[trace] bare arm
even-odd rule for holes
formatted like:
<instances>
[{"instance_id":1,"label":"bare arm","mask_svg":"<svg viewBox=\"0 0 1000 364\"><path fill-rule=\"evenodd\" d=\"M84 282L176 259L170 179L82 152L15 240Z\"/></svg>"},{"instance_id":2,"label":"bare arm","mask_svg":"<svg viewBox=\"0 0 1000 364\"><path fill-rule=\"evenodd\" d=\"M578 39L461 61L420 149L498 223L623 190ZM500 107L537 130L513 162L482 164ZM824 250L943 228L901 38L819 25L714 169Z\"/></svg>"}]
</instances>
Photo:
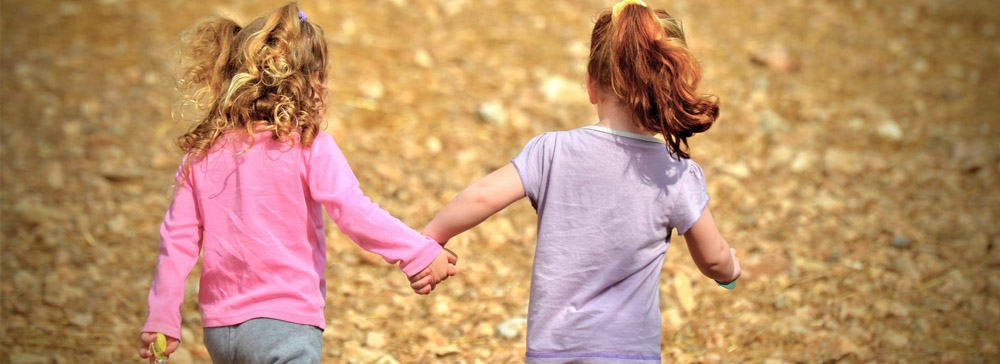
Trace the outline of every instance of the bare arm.
<instances>
[{"instance_id":1,"label":"bare arm","mask_svg":"<svg viewBox=\"0 0 1000 364\"><path fill-rule=\"evenodd\" d=\"M718 230L710 210L707 206L703 212L702 216L684 235L691 255L699 269L706 276L720 282L727 283L736 280L742 272L739 260L736 256L736 251L730 247Z\"/></svg>"},{"instance_id":2,"label":"bare arm","mask_svg":"<svg viewBox=\"0 0 1000 364\"><path fill-rule=\"evenodd\" d=\"M465 189L442 209L423 230L423 234L434 239L443 244L453 237L477 225L514 202L525 196L524 188L516 169L512 163L509 163L472 184Z\"/></svg>"}]
</instances>

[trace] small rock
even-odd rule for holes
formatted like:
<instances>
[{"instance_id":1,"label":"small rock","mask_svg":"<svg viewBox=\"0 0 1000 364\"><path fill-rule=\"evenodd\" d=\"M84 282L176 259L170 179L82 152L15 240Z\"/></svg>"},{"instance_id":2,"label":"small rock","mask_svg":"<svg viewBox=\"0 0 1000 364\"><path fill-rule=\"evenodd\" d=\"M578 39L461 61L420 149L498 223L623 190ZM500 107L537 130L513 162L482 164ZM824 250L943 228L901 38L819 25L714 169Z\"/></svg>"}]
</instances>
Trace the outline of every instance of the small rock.
<instances>
[{"instance_id":1,"label":"small rock","mask_svg":"<svg viewBox=\"0 0 1000 364\"><path fill-rule=\"evenodd\" d=\"M345 340L350 338L352 333L355 329L350 325L342 321L334 321L327 324L327 329L323 331L323 336L322 334L324 340Z\"/></svg>"},{"instance_id":2,"label":"small rock","mask_svg":"<svg viewBox=\"0 0 1000 364\"><path fill-rule=\"evenodd\" d=\"M955 144L952 157L954 161L963 172L975 172L989 164L992 159L989 146L985 142L975 141L973 142L959 142Z\"/></svg>"},{"instance_id":3,"label":"small rock","mask_svg":"<svg viewBox=\"0 0 1000 364\"><path fill-rule=\"evenodd\" d=\"M39 202L22 199L15 205L14 209L15 213L21 217L25 223L32 224L39 224L56 219L61 218L61 211L44 205Z\"/></svg>"},{"instance_id":4,"label":"small rock","mask_svg":"<svg viewBox=\"0 0 1000 364\"><path fill-rule=\"evenodd\" d=\"M716 353L709 353L705 355L704 355L699 362L701 363L708 364L717 364L722 362L722 356Z\"/></svg>"},{"instance_id":5,"label":"small rock","mask_svg":"<svg viewBox=\"0 0 1000 364\"><path fill-rule=\"evenodd\" d=\"M62 15L70 16L74 16L79 14L83 8L80 4L73 2L62 2L58 8L58 13Z\"/></svg>"},{"instance_id":6,"label":"small rock","mask_svg":"<svg viewBox=\"0 0 1000 364\"><path fill-rule=\"evenodd\" d=\"M909 339L906 334L900 333L890 333L886 338L889 344L895 347L900 348L909 347Z\"/></svg>"},{"instance_id":7,"label":"small rock","mask_svg":"<svg viewBox=\"0 0 1000 364\"><path fill-rule=\"evenodd\" d=\"M449 17L458 15L458 14L462 13L468 2L467 0L450 0L446 1L438 1L438 5L444 14Z\"/></svg>"},{"instance_id":8,"label":"small rock","mask_svg":"<svg viewBox=\"0 0 1000 364\"><path fill-rule=\"evenodd\" d=\"M112 232L118 234L124 233L129 226L129 222L124 214L118 214L108 220L107 225L108 229Z\"/></svg>"},{"instance_id":9,"label":"small rock","mask_svg":"<svg viewBox=\"0 0 1000 364\"><path fill-rule=\"evenodd\" d=\"M749 168L746 164L742 163L738 163L727 166L726 171L730 174L737 178L742 179L746 178L750 176L751 172Z\"/></svg>"},{"instance_id":10,"label":"small rock","mask_svg":"<svg viewBox=\"0 0 1000 364\"><path fill-rule=\"evenodd\" d=\"M984 24L982 28L982 34L991 37L997 34L997 27L995 23L991 22Z\"/></svg>"},{"instance_id":11,"label":"small rock","mask_svg":"<svg viewBox=\"0 0 1000 364\"><path fill-rule=\"evenodd\" d=\"M438 138L431 136L426 140L425 144L428 151L435 154L440 152L443 148L442 142Z\"/></svg>"},{"instance_id":12,"label":"small rock","mask_svg":"<svg viewBox=\"0 0 1000 364\"><path fill-rule=\"evenodd\" d=\"M584 93L583 88L576 84L561 76L551 76L544 80L539 87L539 89L546 101L550 103L564 103L569 100L582 97Z\"/></svg>"},{"instance_id":13,"label":"small rock","mask_svg":"<svg viewBox=\"0 0 1000 364\"><path fill-rule=\"evenodd\" d=\"M696 302L694 298L694 295L691 289L691 281L685 274L678 272L673 281L673 285L679 302L682 308L685 312L690 313L696 308Z\"/></svg>"},{"instance_id":14,"label":"small rock","mask_svg":"<svg viewBox=\"0 0 1000 364\"><path fill-rule=\"evenodd\" d=\"M910 311L908 307L904 304L900 302L894 302L890 304L889 310L889 314L893 316L905 318L910 316Z\"/></svg>"},{"instance_id":15,"label":"small rock","mask_svg":"<svg viewBox=\"0 0 1000 364\"><path fill-rule=\"evenodd\" d=\"M39 355L23 353L19 353L15 354L12 354L9 359L11 364L43 364L48 362L45 357Z\"/></svg>"},{"instance_id":16,"label":"small rock","mask_svg":"<svg viewBox=\"0 0 1000 364\"><path fill-rule=\"evenodd\" d=\"M809 170L813 168L815 158L814 158L812 153L807 152L803 151L796 154L794 158L793 158L789 167L793 172L804 172Z\"/></svg>"},{"instance_id":17,"label":"small rock","mask_svg":"<svg viewBox=\"0 0 1000 364\"><path fill-rule=\"evenodd\" d=\"M892 243L895 248L898 248L902 249L909 248L911 245L911 239L905 236L901 235L896 235L893 237L893 241Z\"/></svg>"},{"instance_id":18,"label":"small rock","mask_svg":"<svg viewBox=\"0 0 1000 364\"><path fill-rule=\"evenodd\" d=\"M62 164L54 161L46 162L46 181L49 187L59 189L63 187L65 178L63 171Z\"/></svg>"},{"instance_id":19,"label":"small rock","mask_svg":"<svg viewBox=\"0 0 1000 364\"><path fill-rule=\"evenodd\" d=\"M783 309L787 306L785 301L785 297L784 293L780 293L782 294L779 294L773 306L777 309Z\"/></svg>"},{"instance_id":20,"label":"small rock","mask_svg":"<svg viewBox=\"0 0 1000 364\"><path fill-rule=\"evenodd\" d=\"M503 322L496 327L496 334L503 338L512 339L516 337L520 334L522 330L527 324L527 318L514 318Z\"/></svg>"},{"instance_id":21,"label":"small rock","mask_svg":"<svg viewBox=\"0 0 1000 364\"><path fill-rule=\"evenodd\" d=\"M918 58L912 62L912 69L915 73L920 74L926 73L930 67L929 63L926 59L922 58Z\"/></svg>"},{"instance_id":22,"label":"small rock","mask_svg":"<svg viewBox=\"0 0 1000 364\"><path fill-rule=\"evenodd\" d=\"M1000 349L998 349L998 345L995 343L987 341L981 347L980 351L984 353L985 354L994 354L1000 353Z\"/></svg>"},{"instance_id":23,"label":"small rock","mask_svg":"<svg viewBox=\"0 0 1000 364\"><path fill-rule=\"evenodd\" d=\"M446 338L434 327L426 327L420 331L420 335L432 346L445 346L447 342Z\"/></svg>"},{"instance_id":24,"label":"small rock","mask_svg":"<svg viewBox=\"0 0 1000 364\"><path fill-rule=\"evenodd\" d=\"M343 359L352 364L357 363L370 363L379 359L379 355L373 351L363 348L357 341L349 341L343 345Z\"/></svg>"},{"instance_id":25,"label":"small rock","mask_svg":"<svg viewBox=\"0 0 1000 364\"><path fill-rule=\"evenodd\" d=\"M425 68L431 68L435 65L433 59L428 51L422 48L415 51L414 56L414 62L419 66Z\"/></svg>"},{"instance_id":26,"label":"small rock","mask_svg":"<svg viewBox=\"0 0 1000 364\"><path fill-rule=\"evenodd\" d=\"M988 244L987 253L986 265L995 268L1000 268L1000 237L992 239L992 243Z\"/></svg>"},{"instance_id":27,"label":"small rock","mask_svg":"<svg viewBox=\"0 0 1000 364\"><path fill-rule=\"evenodd\" d=\"M432 314L440 316L445 316L453 312L449 298L445 296L437 296L433 305L432 310Z\"/></svg>"},{"instance_id":28,"label":"small rock","mask_svg":"<svg viewBox=\"0 0 1000 364\"><path fill-rule=\"evenodd\" d=\"M839 357L843 357L852 354L858 354L859 350L858 346L850 340L843 336L839 336L835 349Z\"/></svg>"},{"instance_id":29,"label":"small rock","mask_svg":"<svg viewBox=\"0 0 1000 364\"><path fill-rule=\"evenodd\" d=\"M877 130L877 134L882 137L891 140L897 141L902 139L903 133L899 125L893 120L885 120L878 126Z\"/></svg>"},{"instance_id":30,"label":"small rock","mask_svg":"<svg viewBox=\"0 0 1000 364\"><path fill-rule=\"evenodd\" d=\"M360 82L359 87L360 85L362 95L367 99L375 101L381 99L384 95L385 91L384 87L380 81L376 79L368 79Z\"/></svg>"},{"instance_id":31,"label":"small rock","mask_svg":"<svg viewBox=\"0 0 1000 364\"><path fill-rule=\"evenodd\" d=\"M508 120L507 112L503 104L499 101L493 100L480 104L477 110L477 115L479 119L497 125L505 125Z\"/></svg>"},{"instance_id":32,"label":"small rock","mask_svg":"<svg viewBox=\"0 0 1000 364\"><path fill-rule=\"evenodd\" d=\"M84 102L80 106L80 113L87 117L94 117L102 113L103 108L100 102L96 100L89 100Z\"/></svg>"},{"instance_id":33,"label":"small rock","mask_svg":"<svg viewBox=\"0 0 1000 364\"><path fill-rule=\"evenodd\" d=\"M385 355L374 364L399 364L399 362L391 355Z\"/></svg>"},{"instance_id":34,"label":"small rock","mask_svg":"<svg viewBox=\"0 0 1000 364\"><path fill-rule=\"evenodd\" d=\"M91 324L93 320L93 316L87 312L82 314L76 314L71 316L68 320L69 323L82 328L87 328Z\"/></svg>"},{"instance_id":35,"label":"small rock","mask_svg":"<svg viewBox=\"0 0 1000 364\"><path fill-rule=\"evenodd\" d=\"M677 329L684 325L685 321L682 317L679 310L676 308L669 308L663 312L662 318L661 320L663 325L670 328Z\"/></svg>"},{"instance_id":36,"label":"small rock","mask_svg":"<svg viewBox=\"0 0 1000 364\"><path fill-rule=\"evenodd\" d=\"M835 149L828 149L824 155L824 164L828 171L836 173L852 174L860 171L862 166L859 160L857 153L850 151Z\"/></svg>"},{"instance_id":37,"label":"small rock","mask_svg":"<svg viewBox=\"0 0 1000 364\"><path fill-rule=\"evenodd\" d=\"M153 85L158 83L160 82L160 78L158 74L154 72L150 71L143 74L143 82L149 85Z\"/></svg>"},{"instance_id":38,"label":"small rock","mask_svg":"<svg viewBox=\"0 0 1000 364\"><path fill-rule=\"evenodd\" d=\"M786 48L779 45L773 45L768 47L762 47L751 51L751 61L757 64L768 67L779 72L786 73L793 71L796 67L791 58Z\"/></svg>"},{"instance_id":39,"label":"small rock","mask_svg":"<svg viewBox=\"0 0 1000 364\"><path fill-rule=\"evenodd\" d=\"M796 151L792 148L788 146L784 145L779 145L772 149L769 154L769 161L771 165L778 166L786 166L790 164L790 163L796 155Z\"/></svg>"},{"instance_id":40,"label":"small rock","mask_svg":"<svg viewBox=\"0 0 1000 364\"><path fill-rule=\"evenodd\" d=\"M382 348L386 346L388 342L384 335L380 333L376 332L369 332L366 339L365 344L366 346L371 348L378 349Z\"/></svg>"},{"instance_id":41,"label":"small rock","mask_svg":"<svg viewBox=\"0 0 1000 364\"><path fill-rule=\"evenodd\" d=\"M764 364L792 364L792 362L779 358L767 358L761 363Z\"/></svg>"},{"instance_id":42,"label":"small rock","mask_svg":"<svg viewBox=\"0 0 1000 364\"><path fill-rule=\"evenodd\" d=\"M137 168L114 168L106 165L102 174L108 181L115 182L133 182L142 180L147 173L145 170Z\"/></svg>"},{"instance_id":43,"label":"small rock","mask_svg":"<svg viewBox=\"0 0 1000 364\"><path fill-rule=\"evenodd\" d=\"M448 345L444 346L433 346L430 351L437 356L440 357L456 354L461 352L459 348L454 345Z\"/></svg>"},{"instance_id":44,"label":"small rock","mask_svg":"<svg viewBox=\"0 0 1000 364\"><path fill-rule=\"evenodd\" d=\"M766 108L758 114L761 129L766 134L770 135L777 131L783 131L789 128L788 123L782 116L775 111L769 108Z\"/></svg>"},{"instance_id":45,"label":"small rock","mask_svg":"<svg viewBox=\"0 0 1000 364\"><path fill-rule=\"evenodd\" d=\"M66 123L62 125L62 129L67 139L78 138L81 134L83 130L83 124L79 122L75 122L71 121Z\"/></svg>"},{"instance_id":46,"label":"small rock","mask_svg":"<svg viewBox=\"0 0 1000 364\"><path fill-rule=\"evenodd\" d=\"M900 18L904 24L911 26L917 23L919 14L917 9L911 6L905 6L900 9Z\"/></svg>"},{"instance_id":47,"label":"small rock","mask_svg":"<svg viewBox=\"0 0 1000 364\"><path fill-rule=\"evenodd\" d=\"M485 322L480 322L475 329L476 336L481 337L489 337L494 336L496 332L492 326Z\"/></svg>"}]
</instances>

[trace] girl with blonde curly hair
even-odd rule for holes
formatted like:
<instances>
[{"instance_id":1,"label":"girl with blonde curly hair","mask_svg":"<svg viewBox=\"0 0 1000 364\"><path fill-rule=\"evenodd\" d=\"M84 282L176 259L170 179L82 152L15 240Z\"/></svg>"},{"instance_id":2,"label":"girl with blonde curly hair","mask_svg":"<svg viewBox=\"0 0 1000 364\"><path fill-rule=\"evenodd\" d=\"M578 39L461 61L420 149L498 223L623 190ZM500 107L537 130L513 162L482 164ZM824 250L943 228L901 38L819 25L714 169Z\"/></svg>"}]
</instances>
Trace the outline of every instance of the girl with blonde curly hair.
<instances>
[{"instance_id":1,"label":"girl with blonde curly hair","mask_svg":"<svg viewBox=\"0 0 1000 364\"><path fill-rule=\"evenodd\" d=\"M177 141L185 156L177 173L174 197L162 224L158 262L149 295L149 315L142 329L140 356L153 362L164 360L147 349L159 332L167 336L166 356L177 349L181 336L180 306L184 297L185 279L201 254L203 258L198 301L201 310L205 344L214 363L320 363L326 289L324 270L326 261L323 206L342 232L366 250L379 254L389 263L398 263L406 275L437 283L454 274L455 258L432 239L422 236L365 197L353 172L332 137L321 130L328 66L327 47L323 30L309 19L293 2L243 26L227 18L214 17L203 20L184 34L185 58L181 87L191 91L189 100L205 112L192 129ZM417 293L429 293L430 287Z\"/></svg>"}]
</instances>

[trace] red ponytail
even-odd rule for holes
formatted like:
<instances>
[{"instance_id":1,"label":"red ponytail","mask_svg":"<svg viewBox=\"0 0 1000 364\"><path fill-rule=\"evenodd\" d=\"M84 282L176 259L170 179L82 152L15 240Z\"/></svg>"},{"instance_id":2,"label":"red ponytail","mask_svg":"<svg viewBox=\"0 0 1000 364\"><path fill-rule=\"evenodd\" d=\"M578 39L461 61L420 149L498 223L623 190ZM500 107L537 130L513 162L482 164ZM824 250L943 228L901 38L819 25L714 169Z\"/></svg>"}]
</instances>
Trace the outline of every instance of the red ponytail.
<instances>
[{"instance_id":1,"label":"red ponytail","mask_svg":"<svg viewBox=\"0 0 1000 364\"><path fill-rule=\"evenodd\" d=\"M687 138L710 128L719 115L718 99L714 96L698 94L696 89L700 81L700 68L687 48L684 33L679 23L663 10L652 11L643 5L631 3L623 6L617 14L607 11L599 16L593 29L588 74L605 90L614 95L624 107L631 111L633 122L644 130L662 134L666 140L670 151L681 158L689 158Z\"/></svg>"}]
</instances>

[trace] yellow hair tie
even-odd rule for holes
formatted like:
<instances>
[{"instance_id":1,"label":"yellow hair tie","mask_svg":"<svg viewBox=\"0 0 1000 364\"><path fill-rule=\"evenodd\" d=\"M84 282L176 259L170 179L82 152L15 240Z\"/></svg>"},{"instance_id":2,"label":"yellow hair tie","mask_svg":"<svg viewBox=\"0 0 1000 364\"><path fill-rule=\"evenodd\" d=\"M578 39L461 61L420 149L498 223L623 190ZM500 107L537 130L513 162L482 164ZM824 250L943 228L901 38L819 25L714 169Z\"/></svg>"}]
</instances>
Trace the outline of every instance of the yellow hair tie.
<instances>
[{"instance_id":1,"label":"yellow hair tie","mask_svg":"<svg viewBox=\"0 0 1000 364\"><path fill-rule=\"evenodd\" d=\"M641 0L623 0L615 5L613 8L612 16L617 17L621 11L626 5L630 4L634 4L642 6L647 7L646 3Z\"/></svg>"}]
</instances>

